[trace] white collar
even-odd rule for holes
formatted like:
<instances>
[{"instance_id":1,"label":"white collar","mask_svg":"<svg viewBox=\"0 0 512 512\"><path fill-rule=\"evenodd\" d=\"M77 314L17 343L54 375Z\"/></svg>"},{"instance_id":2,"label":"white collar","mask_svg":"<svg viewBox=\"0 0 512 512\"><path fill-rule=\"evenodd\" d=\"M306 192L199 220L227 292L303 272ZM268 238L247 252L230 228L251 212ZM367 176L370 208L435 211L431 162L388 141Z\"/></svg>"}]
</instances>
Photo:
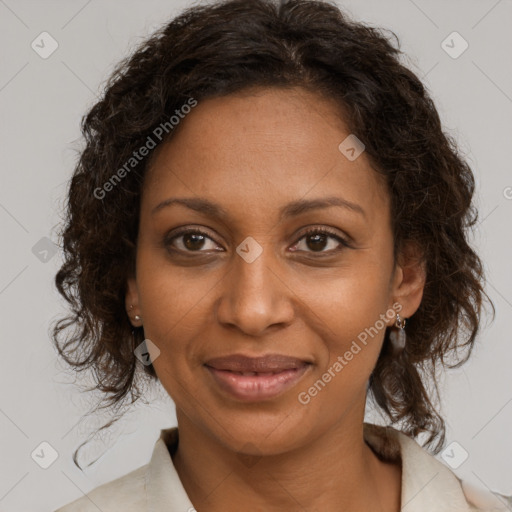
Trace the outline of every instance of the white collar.
<instances>
[{"instance_id":1,"label":"white collar","mask_svg":"<svg viewBox=\"0 0 512 512\"><path fill-rule=\"evenodd\" d=\"M412 438L392 427L386 427L364 423L364 438L377 453L381 453L385 459L394 460L401 458L402 468L401 512L430 512L434 510L438 512L469 512L473 510L468 504L459 480L451 470L424 449Z\"/></svg>"},{"instance_id":2,"label":"white collar","mask_svg":"<svg viewBox=\"0 0 512 512\"><path fill-rule=\"evenodd\" d=\"M385 460L394 460L401 457L402 467L401 511L406 512L470 512L481 509L475 508L468 503L466 494L460 480L450 469L420 446L414 439L393 428L363 423L364 439L373 450ZM146 486L149 512L195 512L194 508L183 486L173 463L169 450L175 449L178 441L178 427L161 430L160 438L156 442L146 474ZM480 510L490 510L492 506L496 506L500 501L490 501L492 495L487 493L484 501L477 505L487 507Z\"/></svg>"}]
</instances>

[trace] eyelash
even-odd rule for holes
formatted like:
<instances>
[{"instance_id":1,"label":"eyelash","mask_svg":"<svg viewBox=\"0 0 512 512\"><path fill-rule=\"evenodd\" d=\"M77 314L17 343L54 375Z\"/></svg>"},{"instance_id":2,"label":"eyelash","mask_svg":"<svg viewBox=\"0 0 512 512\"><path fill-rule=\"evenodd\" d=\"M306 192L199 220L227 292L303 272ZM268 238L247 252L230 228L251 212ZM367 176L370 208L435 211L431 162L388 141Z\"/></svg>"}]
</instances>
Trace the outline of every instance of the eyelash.
<instances>
[{"instance_id":1,"label":"eyelash","mask_svg":"<svg viewBox=\"0 0 512 512\"><path fill-rule=\"evenodd\" d=\"M342 247L333 250L325 251L296 251L299 252L306 252L316 254L325 254L329 255L340 251L344 248L350 248L351 246L346 239L342 237L334 231L327 228L310 228L300 236L300 238L292 245L294 246L298 244L302 239L308 236L320 234L323 235L327 235L340 243ZM186 228L174 234L170 237L166 237L164 243L166 247L171 246L174 240L185 235L194 234L202 235L216 243L208 234L196 228ZM170 248L176 252L195 253L208 252L206 251L192 251L177 249L172 247Z\"/></svg>"}]
</instances>

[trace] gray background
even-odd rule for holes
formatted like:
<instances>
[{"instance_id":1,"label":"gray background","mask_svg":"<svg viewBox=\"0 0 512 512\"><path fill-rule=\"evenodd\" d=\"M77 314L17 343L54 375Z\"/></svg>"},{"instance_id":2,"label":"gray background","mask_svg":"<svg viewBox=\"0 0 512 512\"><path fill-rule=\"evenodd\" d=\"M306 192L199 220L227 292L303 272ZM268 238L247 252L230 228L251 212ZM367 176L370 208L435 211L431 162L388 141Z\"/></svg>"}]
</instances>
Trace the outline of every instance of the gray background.
<instances>
[{"instance_id":1,"label":"gray background","mask_svg":"<svg viewBox=\"0 0 512 512\"><path fill-rule=\"evenodd\" d=\"M97 427L108 417L81 418L95 402L95 396L81 393L75 384L77 377L58 361L48 336L49 323L65 312L52 283L60 262L60 255L44 237L54 240L60 210L79 147L79 121L93 102L114 64L140 41L190 2L172 0L104 1L96 0L56 1L0 0L0 66L1 152L0 221L2 241L0 276L0 323L3 335L0 380L0 511L50 511L99 485L147 463L160 429L176 424L172 401L161 388L147 393L148 404L138 404L119 424L86 452L91 459L104 455L83 473L74 466L70 454ZM475 239L489 277L488 292L497 306L496 321L482 331L472 358L464 367L442 376L442 412L447 421L447 445L456 440L470 455L454 472L462 478L505 494L512 494L512 378L510 368L512 350L509 323L512 314L511 231L512 199L510 155L512 136L511 1L342 0L338 3L359 20L396 31L413 70L421 76L434 98L446 130L456 138L474 170L478 183L477 202L481 216ZM446 53L440 43L455 30L470 44L467 50L455 60ZM47 469L40 468L30 455L44 440L58 452L58 459ZM58 42L58 49L45 60L31 48L31 43L45 30ZM370 410L368 420L379 420Z\"/></svg>"}]
</instances>

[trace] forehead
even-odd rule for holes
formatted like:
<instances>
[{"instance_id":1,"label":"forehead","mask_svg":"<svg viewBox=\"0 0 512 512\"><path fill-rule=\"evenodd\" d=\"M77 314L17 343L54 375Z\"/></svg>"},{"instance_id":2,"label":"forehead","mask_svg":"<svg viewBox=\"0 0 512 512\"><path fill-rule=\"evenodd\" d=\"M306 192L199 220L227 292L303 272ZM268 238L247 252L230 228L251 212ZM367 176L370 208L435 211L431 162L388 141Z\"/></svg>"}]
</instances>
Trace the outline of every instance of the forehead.
<instances>
[{"instance_id":1,"label":"forehead","mask_svg":"<svg viewBox=\"0 0 512 512\"><path fill-rule=\"evenodd\" d=\"M250 210L276 210L286 203L302 198L314 199L328 195L337 195L348 201L360 204L371 215L382 215L382 210L388 207L387 193L381 176L371 168L364 152L354 160L349 160L338 146L351 135L342 118L341 109L333 102L313 93L297 88L293 89L257 89L242 93L202 101L180 122L179 128L170 141L158 148L147 174L143 195L143 208L148 209L169 197L208 197L234 213L246 214Z\"/></svg>"}]
</instances>

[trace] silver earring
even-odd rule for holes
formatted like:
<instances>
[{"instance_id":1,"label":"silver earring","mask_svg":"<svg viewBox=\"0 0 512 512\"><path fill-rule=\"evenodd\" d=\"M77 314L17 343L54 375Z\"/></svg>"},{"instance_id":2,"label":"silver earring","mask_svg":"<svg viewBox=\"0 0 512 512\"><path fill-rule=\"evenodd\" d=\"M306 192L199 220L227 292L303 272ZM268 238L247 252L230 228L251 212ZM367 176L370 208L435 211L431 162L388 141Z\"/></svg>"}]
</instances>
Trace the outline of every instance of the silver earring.
<instances>
[{"instance_id":1,"label":"silver earring","mask_svg":"<svg viewBox=\"0 0 512 512\"><path fill-rule=\"evenodd\" d=\"M389 338L391 343L393 347L394 352L398 353L404 350L406 342L406 335L405 330L406 320L401 318L397 312L396 316L395 327L398 329L390 331Z\"/></svg>"}]
</instances>

